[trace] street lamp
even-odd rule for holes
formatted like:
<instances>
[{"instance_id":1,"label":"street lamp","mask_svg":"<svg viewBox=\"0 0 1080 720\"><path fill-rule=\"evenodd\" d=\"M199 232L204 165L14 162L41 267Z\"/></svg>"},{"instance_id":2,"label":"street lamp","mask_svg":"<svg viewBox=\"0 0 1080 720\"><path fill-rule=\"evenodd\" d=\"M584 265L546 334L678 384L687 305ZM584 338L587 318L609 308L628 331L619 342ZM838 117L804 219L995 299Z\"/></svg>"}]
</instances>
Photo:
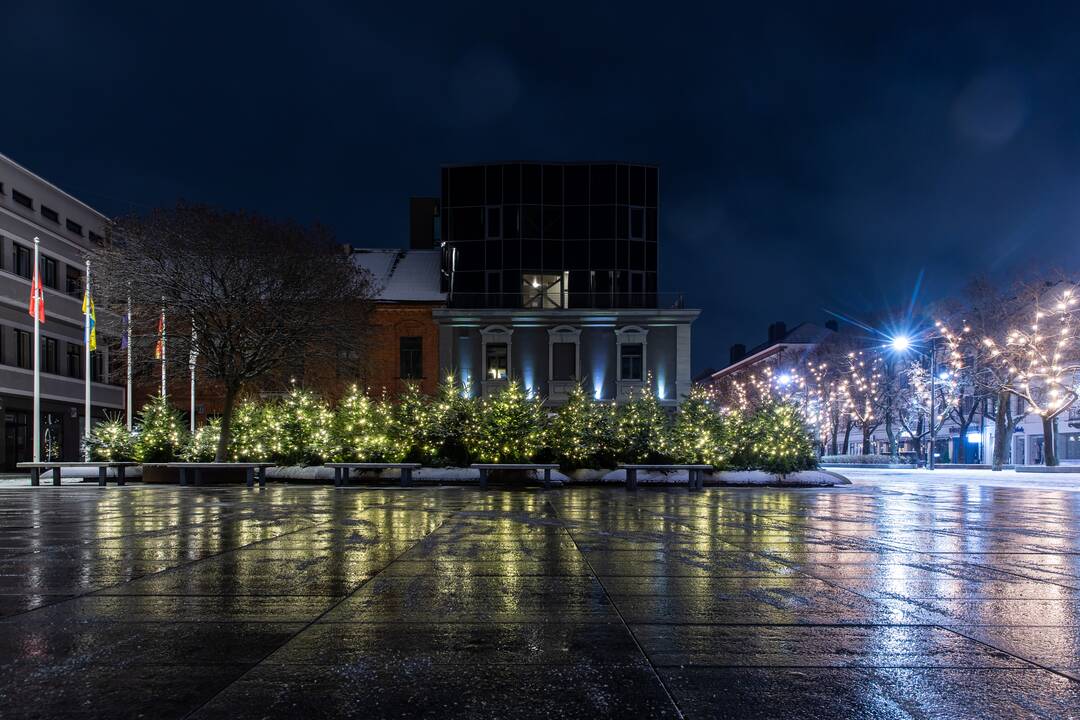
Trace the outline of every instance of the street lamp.
<instances>
[{"instance_id":1,"label":"street lamp","mask_svg":"<svg viewBox=\"0 0 1080 720\"><path fill-rule=\"evenodd\" d=\"M927 470L935 470L935 449L937 429L935 425L936 420L935 413L935 396L936 392L935 383L937 378L936 355L936 346L937 336L931 336L927 338L930 343L929 361L930 365L929 379L930 383L929 414L930 436L927 464ZM893 337L889 344L892 349L898 353L904 353L912 349L913 343L909 336L901 334ZM925 353L916 351L918 355L925 357Z\"/></svg>"}]
</instances>

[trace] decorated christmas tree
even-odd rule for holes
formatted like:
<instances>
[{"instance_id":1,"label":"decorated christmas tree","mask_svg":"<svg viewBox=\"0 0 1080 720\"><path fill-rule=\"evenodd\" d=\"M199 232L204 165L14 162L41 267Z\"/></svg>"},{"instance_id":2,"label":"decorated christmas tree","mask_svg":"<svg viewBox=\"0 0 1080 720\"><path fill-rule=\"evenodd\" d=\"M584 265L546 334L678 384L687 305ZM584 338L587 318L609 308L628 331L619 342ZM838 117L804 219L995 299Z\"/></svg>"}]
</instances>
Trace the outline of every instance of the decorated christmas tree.
<instances>
[{"instance_id":1,"label":"decorated christmas tree","mask_svg":"<svg viewBox=\"0 0 1080 720\"><path fill-rule=\"evenodd\" d=\"M173 462L178 460L187 442L187 434L180 412L168 402L165 396L153 396L143 408L139 417L139 430L135 445L135 457L137 461L147 463Z\"/></svg>"},{"instance_id":2,"label":"decorated christmas tree","mask_svg":"<svg viewBox=\"0 0 1080 720\"><path fill-rule=\"evenodd\" d=\"M334 415L335 455L338 460L361 462L394 462L402 460L405 454L395 439L393 405L384 397L380 400L372 400L358 387L354 385L341 401Z\"/></svg>"},{"instance_id":3,"label":"decorated christmas tree","mask_svg":"<svg viewBox=\"0 0 1080 720\"><path fill-rule=\"evenodd\" d=\"M811 434L805 427L803 417L795 403L783 401L773 401L760 406L750 420L750 436L752 440L753 466L771 473L782 475L815 467L816 463Z\"/></svg>"},{"instance_id":4,"label":"decorated christmas tree","mask_svg":"<svg viewBox=\"0 0 1080 720\"><path fill-rule=\"evenodd\" d=\"M310 391L294 388L279 403L274 403L272 413L266 420L270 433L271 459L283 465L317 464L331 459L334 455L333 414L327 404L317 395Z\"/></svg>"},{"instance_id":5,"label":"decorated christmas tree","mask_svg":"<svg viewBox=\"0 0 1080 720\"><path fill-rule=\"evenodd\" d=\"M197 429L184 452L184 459L191 462L210 462L214 460L221 431L220 419L214 418L205 425Z\"/></svg>"},{"instance_id":6,"label":"decorated christmas tree","mask_svg":"<svg viewBox=\"0 0 1080 720\"><path fill-rule=\"evenodd\" d=\"M612 468L616 462L613 440L616 430L614 404L595 401L582 386L578 384L569 394L566 403L557 410L551 419L548 435L550 448L555 458L563 468L569 470L581 468Z\"/></svg>"},{"instance_id":7,"label":"decorated christmas tree","mask_svg":"<svg viewBox=\"0 0 1080 720\"><path fill-rule=\"evenodd\" d=\"M617 438L620 461L628 463L662 463L670 461L672 448L669 417L652 388L651 377L642 389L632 392L629 400L617 409Z\"/></svg>"},{"instance_id":8,"label":"decorated christmas tree","mask_svg":"<svg viewBox=\"0 0 1080 720\"><path fill-rule=\"evenodd\" d=\"M129 461L135 459L135 444L133 436L128 430L123 420L118 417L106 417L106 419L96 424L86 440L86 447L90 452L91 460L102 462Z\"/></svg>"},{"instance_id":9,"label":"decorated christmas tree","mask_svg":"<svg viewBox=\"0 0 1080 720\"><path fill-rule=\"evenodd\" d=\"M545 448L545 430L547 414L540 399L528 396L519 382L510 382L495 394L480 401L476 418L464 428L464 439L465 447L474 462L530 462Z\"/></svg>"},{"instance_id":10,"label":"decorated christmas tree","mask_svg":"<svg viewBox=\"0 0 1080 720\"><path fill-rule=\"evenodd\" d=\"M723 430L721 416L712 404L709 392L700 386L696 386L690 392L677 412L672 429L672 458L680 463L697 464L708 464L718 467L726 466L723 449L721 445Z\"/></svg>"},{"instance_id":11,"label":"decorated christmas tree","mask_svg":"<svg viewBox=\"0 0 1080 720\"><path fill-rule=\"evenodd\" d=\"M232 421L230 456L234 461L265 462L270 460L272 427L271 419L274 409L272 403L244 400L235 409Z\"/></svg>"}]
</instances>

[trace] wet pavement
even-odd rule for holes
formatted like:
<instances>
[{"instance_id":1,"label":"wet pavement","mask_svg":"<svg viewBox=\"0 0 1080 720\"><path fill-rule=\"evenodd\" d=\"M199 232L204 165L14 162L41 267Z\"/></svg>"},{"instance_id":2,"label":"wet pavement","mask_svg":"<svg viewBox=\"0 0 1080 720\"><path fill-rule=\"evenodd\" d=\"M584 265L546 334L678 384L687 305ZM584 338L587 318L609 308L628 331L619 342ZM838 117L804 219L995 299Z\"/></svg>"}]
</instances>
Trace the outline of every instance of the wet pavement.
<instances>
[{"instance_id":1,"label":"wet pavement","mask_svg":"<svg viewBox=\"0 0 1080 720\"><path fill-rule=\"evenodd\" d=\"M834 489L639 489L579 487L549 491L454 488L379 489L270 486L264 489L131 487L0 488L0 718L102 717L191 718L333 717L1080 718L1080 493L1060 489L880 480Z\"/></svg>"}]
</instances>

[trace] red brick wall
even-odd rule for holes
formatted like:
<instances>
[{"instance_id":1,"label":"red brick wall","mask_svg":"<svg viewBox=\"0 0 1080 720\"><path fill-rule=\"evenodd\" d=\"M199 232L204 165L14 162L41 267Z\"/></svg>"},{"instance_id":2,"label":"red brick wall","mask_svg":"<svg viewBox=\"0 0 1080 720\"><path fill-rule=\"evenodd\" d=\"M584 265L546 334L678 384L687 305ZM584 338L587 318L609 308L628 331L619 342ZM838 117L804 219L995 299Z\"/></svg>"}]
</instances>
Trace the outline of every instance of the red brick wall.
<instances>
[{"instance_id":1,"label":"red brick wall","mask_svg":"<svg viewBox=\"0 0 1080 720\"><path fill-rule=\"evenodd\" d=\"M398 394L405 386L400 378L400 337L417 336L422 338L423 377L420 383L424 393L433 393L439 381L439 368L438 327L432 316L433 305L421 304L376 304L371 317L373 329L370 348L368 385L376 395L384 388L392 395Z\"/></svg>"}]
</instances>

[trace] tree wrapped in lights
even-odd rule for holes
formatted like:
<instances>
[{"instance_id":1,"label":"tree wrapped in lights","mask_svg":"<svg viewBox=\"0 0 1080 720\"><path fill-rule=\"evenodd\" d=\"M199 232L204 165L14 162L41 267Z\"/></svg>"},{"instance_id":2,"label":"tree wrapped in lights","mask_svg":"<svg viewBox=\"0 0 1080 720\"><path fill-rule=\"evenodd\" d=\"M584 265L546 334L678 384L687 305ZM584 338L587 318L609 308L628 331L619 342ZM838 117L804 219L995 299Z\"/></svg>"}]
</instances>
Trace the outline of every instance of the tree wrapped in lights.
<instances>
[{"instance_id":1,"label":"tree wrapped in lights","mask_svg":"<svg viewBox=\"0 0 1080 720\"><path fill-rule=\"evenodd\" d=\"M193 462L210 462L214 460L220 437L221 427L220 418L215 418L196 430L183 454L186 461Z\"/></svg>"},{"instance_id":2,"label":"tree wrapped in lights","mask_svg":"<svg viewBox=\"0 0 1080 720\"><path fill-rule=\"evenodd\" d=\"M724 430L723 426L724 420L720 413L713 407L711 394L701 386L695 386L691 390L677 412L671 431L671 455L675 462L693 464L708 464L718 467L726 467L728 460L723 442Z\"/></svg>"},{"instance_id":3,"label":"tree wrapped in lights","mask_svg":"<svg viewBox=\"0 0 1080 720\"><path fill-rule=\"evenodd\" d=\"M982 341L991 362L1003 368L1006 378L1005 390L1026 402L1030 408L1042 420L1044 461L1048 467L1059 464L1056 448L1056 418L1071 407L1077 398L1077 374L1080 370L1080 348L1077 341L1077 289L1070 285L1061 284L1052 288L1039 288L1032 291L1032 307L1028 312L1030 323L1023 327L1013 327L1002 341L987 336Z\"/></svg>"},{"instance_id":4,"label":"tree wrapped in lights","mask_svg":"<svg viewBox=\"0 0 1080 720\"><path fill-rule=\"evenodd\" d=\"M750 419L749 427L753 454L753 467L783 476L793 472L814 468L816 464L811 435L805 427L803 417L797 406L791 402L778 401L759 407Z\"/></svg>"},{"instance_id":5,"label":"tree wrapped in lights","mask_svg":"<svg viewBox=\"0 0 1080 720\"><path fill-rule=\"evenodd\" d=\"M577 385L569 393L565 404L557 409L550 422L548 435L553 456L564 469L595 468L614 468L616 458L612 440L616 433L615 408L613 403L593 400L583 386Z\"/></svg>"},{"instance_id":6,"label":"tree wrapped in lights","mask_svg":"<svg viewBox=\"0 0 1080 720\"><path fill-rule=\"evenodd\" d=\"M135 444L135 459L142 463L160 463L177 461L187 443L187 434L181 414L164 396L154 396L149 400L140 413L138 424L139 429Z\"/></svg>"},{"instance_id":7,"label":"tree wrapped in lights","mask_svg":"<svg viewBox=\"0 0 1080 720\"><path fill-rule=\"evenodd\" d=\"M512 381L495 394L480 401L476 418L464 428L464 445L473 460L479 462L530 462L545 448L547 414L540 399L528 396L520 382Z\"/></svg>"},{"instance_id":8,"label":"tree wrapped in lights","mask_svg":"<svg viewBox=\"0 0 1080 720\"><path fill-rule=\"evenodd\" d=\"M89 450L91 460L102 462L130 461L135 459L135 443L133 435L129 432L123 419L118 416L108 417L95 425L86 440L85 449Z\"/></svg>"},{"instance_id":9,"label":"tree wrapped in lights","mask_svg":"<svg viewBox=\"0 0 1080 720\"><path fill-rule=\"evenodd\" d=\"M465 383L459 383L452 374L445 377L438 387L435 395L428 404L426 416L423 420L423 446L428 454L420 461L432 464L467 465L470 457L464 441L466 429L476 420L477 404L471 399L468 387Z\"/></svg>"},{"instance_id":10,"label":"tree wrapped in lights","mask_svg":"<svg viewBox=\"0 0 1080 720\"><path fill-rule=\"evenodd\" d=\"M247 399L238 404L233 420L233 429L230 447L230 456L234 461L265 462L270 461L272 441L271 416L274 408L267 402L262 403Z\"/></svg>"},{"instance_id":11,"label":"tree wrapped in lights","mask_svg":"<svg viewBox=\"0 0 1080 720\"><path fill-rule=\"evenodd\" d=\"M267 418L271 456L277 462L284 465L315 464L332 459L335 454L333 423L334 417L327 403L311 391L294 388L280 401L271 404Z\"/></svg>"},{"instance_id":12,"label":"tree wrapped in lights","mask_svg":"<svg viewBox=\"0 0 1080 720\"><path fill-rule=\"evenodd\" d=\"M916 457L921 457L924 441L937 437L949 416L958 410L960 402L960 386L952 372L943 369L932 384L929 370L922 362L912 361L899 372L903 380L899 393L898 416L900 424L913 443ZM930 413L931 404L934 410L933 418ZM935 452L932 444L928 451Z\"/></svg>"},{"instance_id":13,"label":"tree wrapped in lights","mask_svg":"<svg viewBox=\"0 0 1080 720\"><path fill-rule=\"evenodd\" d=\"M631 393L628 401L617 409L616 417L617 437L620 461L628 463L661 463L668 462L672 456L670 418L653 390L650 376L642 388Z\"/></svg>"},{"instance_id":14,"label":"tree wrapped in lights","mask_svg":"<svg viewBox=\"0 0 1080 720\"><path fill-rule=\"evenodd\" d=\"M385 396L378 400L373 400L354 385L341 400L334 415L335 455L338 460L360 462L398 462L404 459L407 449L402 448L395 434L394 407Z\"/></svg>"}]
</instances>

